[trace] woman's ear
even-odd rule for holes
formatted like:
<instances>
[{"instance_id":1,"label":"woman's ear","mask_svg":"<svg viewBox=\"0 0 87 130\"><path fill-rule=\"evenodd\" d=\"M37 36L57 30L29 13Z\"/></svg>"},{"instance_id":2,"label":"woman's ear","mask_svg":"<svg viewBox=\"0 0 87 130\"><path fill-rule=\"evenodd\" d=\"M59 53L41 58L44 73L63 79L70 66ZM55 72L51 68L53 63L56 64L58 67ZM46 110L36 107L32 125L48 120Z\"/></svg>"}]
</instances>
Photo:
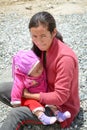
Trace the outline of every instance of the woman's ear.
<instances>
[{"instance_id":1,"label":"woman's ear","mask_svg":"<svg viewBox=\"0 0 87 130\"><path fill-rule=\"evenodd\" d=\"M55 37L57 33L57 30L56 27L52 33L52 36Z\"/></svg>"}]
</instances>

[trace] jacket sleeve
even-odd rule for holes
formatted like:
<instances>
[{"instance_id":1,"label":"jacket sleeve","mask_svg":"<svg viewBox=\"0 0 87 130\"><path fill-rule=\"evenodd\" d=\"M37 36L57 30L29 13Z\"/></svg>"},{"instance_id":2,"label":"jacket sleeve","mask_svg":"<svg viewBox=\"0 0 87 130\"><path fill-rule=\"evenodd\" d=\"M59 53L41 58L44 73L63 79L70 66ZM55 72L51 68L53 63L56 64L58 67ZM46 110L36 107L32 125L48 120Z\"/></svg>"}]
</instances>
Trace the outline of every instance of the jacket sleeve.
<instances>
[{"instance_id":1,"label":"jacket sleeve","mask_svg":"<svg viewBox=\"0 0 87 130\"><path fill-rule=\"evenodd\" d=\"M19 74L15 72L14 74L14 78L13 85L11 93L11 103L12 105L21 104L21 100L22 94L24 87L22 80L22 75Z\"/></svg>"},{"instance_id":2,"label":"jacket sleeve","mask_svg":"<svg viewBox=\"0 0 87 130\"><path fill-rule=\"evenodd\" d=\"M54 88L54 91L53 92L43 93L41 91L40 96L40 102L42 103L54 105L59 106L65 103L68 99L70 95L71 88L71 84L73 77L75 67L75 63L73 58L68 56L63 56L60 60L56 65L56 69L54 70L56 70L55 74L56 72L56 77L54 83L52 87Z\"/></svg>"}]
</instances>

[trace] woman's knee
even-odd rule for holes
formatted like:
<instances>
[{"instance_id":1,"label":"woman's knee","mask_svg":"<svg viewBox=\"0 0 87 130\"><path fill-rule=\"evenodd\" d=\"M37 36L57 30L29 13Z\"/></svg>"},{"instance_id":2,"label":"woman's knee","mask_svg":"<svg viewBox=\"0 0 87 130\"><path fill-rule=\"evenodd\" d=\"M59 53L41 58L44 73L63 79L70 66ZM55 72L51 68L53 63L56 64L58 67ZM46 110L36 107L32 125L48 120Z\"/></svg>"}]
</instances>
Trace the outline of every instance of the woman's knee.
<instances>
[{"instance_id":1,"label":"woman's knee","mask_svg":"<svg viewBox=\"0 0 87 130\"><path fill-rule=\"evenodd\" d=\"M10 98L12 86L12 82L2 82L4 83L0 83L0 95L4 97Z\"/></svg>"},{"instance_id":2,"label":"woman's knee","mask_svg":"<svg viewBox=\"0 0 87 130\"><path fill-rule=\"evenodd\" d=\"M8 105L11 106L10 102L11 98L11 94L12 82L2 82L4 83L0 83L0 101L3 102L3 103Z\"/></svg>"},{"instance_id":3,"label":"woman's knee","mask_svg":"<svg viewBox=\"0 0 87 130\"><path fill-rule=\"evenodd\" d=\"M1 83L0 84L0 93L2 93L11 92L12 84L12 82L3 82Z\"/></svg>"},{"instance_id":4,"label":"woman's knee","mask_svg":"<svg viewBox=\"0 0 87 130\"><path fill-rule=\"evenodd\" d=\"M10 116L17 119L18 120L23 120L33 117L32 113L31 112L28 107L15 107L17 108L13 108L10 112Z\"/></svg>"}]
</instances>

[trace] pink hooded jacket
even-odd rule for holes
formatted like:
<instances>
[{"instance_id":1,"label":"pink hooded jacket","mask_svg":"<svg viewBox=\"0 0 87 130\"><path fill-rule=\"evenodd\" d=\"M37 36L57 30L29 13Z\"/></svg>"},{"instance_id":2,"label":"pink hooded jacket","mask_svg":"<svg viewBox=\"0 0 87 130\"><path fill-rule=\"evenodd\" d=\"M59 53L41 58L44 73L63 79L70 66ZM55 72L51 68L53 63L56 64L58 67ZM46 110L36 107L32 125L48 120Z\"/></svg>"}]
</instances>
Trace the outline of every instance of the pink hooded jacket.
<instances>
[{"instance_id":1,"label":"pink hooded jacket","mask_svg":"<svg viewBox=\"0 0 87 130\"><path fill-rule=\"evenodd\" d=\"M42 74L38 77L32 77L28 76L28 75L32 68L33 67L37 64L36 63L40 62L39 58L36 56L32 50L28 51L20 51L13 57L12 72L14 81L13 84L11 95L11 103L12 105L17 104L21 104L21 99L24 88L27 88L29 92L33 93L46 92L47 90L46 77L45 70L43 70ZM35 80L38 84L34 86L32 83L33 80Z\"/></svg>"}]
</instances>

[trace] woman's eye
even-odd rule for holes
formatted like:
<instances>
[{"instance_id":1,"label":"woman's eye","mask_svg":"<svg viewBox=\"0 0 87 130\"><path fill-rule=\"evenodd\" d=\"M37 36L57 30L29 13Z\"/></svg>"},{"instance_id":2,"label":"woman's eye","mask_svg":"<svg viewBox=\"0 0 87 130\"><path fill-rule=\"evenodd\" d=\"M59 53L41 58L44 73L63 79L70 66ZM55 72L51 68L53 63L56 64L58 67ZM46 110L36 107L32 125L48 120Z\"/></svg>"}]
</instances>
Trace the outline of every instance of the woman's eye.
<instances>
[{"instance_id":1,"label":"woman's eye","mask_svg":"<svg viewBox=\"0 0 87 130\"><path fill-rule=\"evenodd\" d=\"M32 38L37 38L37 36L32 36Z\"/></svg>"}]
</instances>

